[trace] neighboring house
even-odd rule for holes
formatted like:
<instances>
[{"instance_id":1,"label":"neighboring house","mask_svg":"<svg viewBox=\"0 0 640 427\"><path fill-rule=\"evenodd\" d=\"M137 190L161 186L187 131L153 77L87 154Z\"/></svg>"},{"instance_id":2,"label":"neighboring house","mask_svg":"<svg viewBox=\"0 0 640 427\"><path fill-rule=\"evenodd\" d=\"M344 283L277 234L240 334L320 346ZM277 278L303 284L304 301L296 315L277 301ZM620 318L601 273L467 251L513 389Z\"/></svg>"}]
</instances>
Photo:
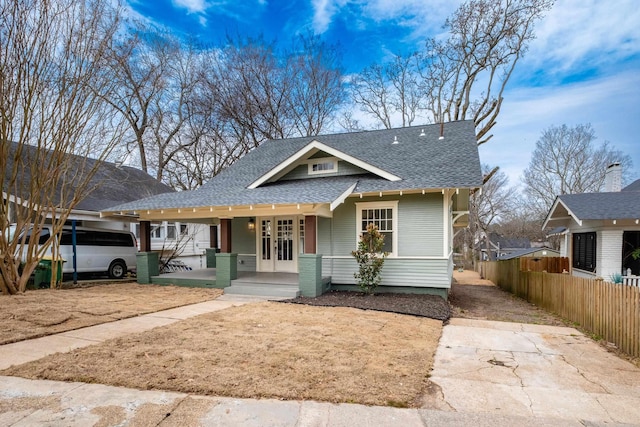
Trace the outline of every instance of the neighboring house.
<instances>
[{"instance_id":1,"label":"neighboring house","mask_svg":"<svg viewBox=\"0 0 640 427\"><path fill-rule=\"evenodd\" d=\"M550 210L542 228L555 227L550 234L561 236L560 255L570 258L571 271L573 275L584 277L600 277L608 279L617 274L640 275L640 259L633 259L631 253L640 246L640 179L622 189L614 184L620 182L619 171L613 170L613 176L608 173L606 187L615 191L562 195L557 197Z\"/></svg>"},{"instance_id":2,"label":"neighboring house","mask_svg":"<svg viewBox=\"0 0 640 427\"><path fill-rule=\"evenodd\" d=\"M77 220L79 226L118 229L129 229L129 221L116 220L112 219L105 221L100 215L101 210L113 205L163 193L172 192L172 189L156 180L143 171L116 163L102 162L84 188L91 189L79 202L69 214L69 220ZM58 205L57 212L67 211L64 202L75 195L77 187L70 187L85 182L90 170L94 169L98 161L80 156L68 154L68 170L77 172L82 175L66 182L61 180L51 202ZM11 188L10 208L8 214L9 223L15 222L14 211L16 202L21 203L29 199L31 182L37 178L29 174L35 169L28 167L20 167L21 173L19 181L19 188ZM9 191L8 187L11 177L14 157L18 147L18 143L9 143L7 166L4 172L3 187L3 200L7 200ZM20 160L26 164L34 162L36 147L23 145ZM60 194L66 194L65 200Z\"/></svg>"},{"instance_id":3,"label":"neighboring house","mask_svg":"<svg viewBox=\"0 0 640 427\"><path fill-rule=\"evenodd\" d=\"M175 191L172 188L160 182L141 170L117 163L102 162L86 187L92 189L69 213L68 221L76 220L78 226L112 230L129 230L135 233L137 228L137 217L104 218L100 217L100 211L111 206L136 200L146 197ZM164 247L172 247L177 239L175 229L180 229L183 234L188 230L191 240L184 245L182 255L186 261L195 267L200 265L200 259L209 243L207 228L196 224L176 224L158 223L152 244L153 250L160 250ZM98 161L80 156L69 155L70 170L85 171L85 177ZM20 202L29 198L29 184L34 178L28 175L32 169L25 166L21 180L25 190L16 194L15 190L11 191L12 202ZM9 166L3 172L5 176L3 182L3 201L9 197L7 187L11 177L11 166L18 144L10 143L8 155ZM33 158L35 147L24 146L21 159L28 162ZM59 205L58 212L68 211L59 195L63 192L58 188L54 202ZM15 222L15 203L9 203L8 223ZM76 187L70 189L67 181L64 189L67 194L75 195ZM70 183L84 182L85 178L81 177Z\"/></svg>"},{"instance_id":4,"label":"neighboring house","mask_svg":"<svg viewBox=\"0 0 640 427\"><path fill-rule=\"evenodd\" d=\"M206 249L210 247L209 227L203 224L167 221L155 221L151 224L150 235L150 250L156 251L162 254L165 259L171 258L176 260L193 269L204 268L206 265ZM140 245L140 225L137 221L130 224L130 230L134 233ZM177 255L173 256L174 251Z\"/></svg>"},{"instance_id":5,"label":"neighboring house","mask_svg":"<svg viewBox=\"0 0 640 427\"><path fill-rule=\"evenodd\" d=\"M143 224L149 221L198 221L219 226L220 252L217 257L216 287L227 287L238 271L299 273L300 289L313 270L315 285L319 276L329 278L333 288L351 288L357 283L353 276L358 267L350 252L356 249L359 237L370 222L376 224L385 237L385 249L389 254L382 271L382 290L409 292L429 292L446 296L451 285L452 269L452 239L454 228L467 226L469 191L483 185L473 121L461 121L434 125L267 141L197 190L166 194L109 208L103 212L103 216L138 215ZM311 294L321 293L326 288L316 289Z\"/></svg>"},{"instance_id":6,"label":"neighboring house","mask_svg":"<svg viewBox=\"0 0 640 427\"><path fill-rule=\"evenodd\" d=\"M560 256L560 252L556 250L550 248L544 247L534 247L525 249L515 250L507 254L502 255L498 256L497 260L506 260L523 257L532 257L536 258L547 257L556 257Z\"/></svg>"},{"instance_id":7,"label":"neighboring house","mask_svg":"<svg viewBox=\"0 0 640 427\"><path fill-rule=\"evenodd\" d=\"M503 259L502 257L506 256L514 252L520 251L524 249L529 249L533 246L528 238L509 238L494 232L489 233L490 254L487 253L486 237L483 237L476 245L476 250L480 251L481 260L486 261L490 260Z\"/></svg>"}]
</instances>

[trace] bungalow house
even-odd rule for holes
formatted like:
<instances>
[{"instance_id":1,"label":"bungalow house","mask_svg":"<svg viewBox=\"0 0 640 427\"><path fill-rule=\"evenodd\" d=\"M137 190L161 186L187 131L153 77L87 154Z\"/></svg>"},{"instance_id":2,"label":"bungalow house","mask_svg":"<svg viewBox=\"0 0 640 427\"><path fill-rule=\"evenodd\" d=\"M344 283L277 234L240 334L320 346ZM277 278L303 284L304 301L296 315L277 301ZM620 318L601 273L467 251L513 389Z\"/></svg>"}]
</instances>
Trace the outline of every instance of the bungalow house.
<instances>
[{"instance_id":1,"label":"bungalow house","mask_svg":"<svg viewBox=\"0 0 640 427\"><path fill-rule=\"evenodd\" d=\"M619 165L611 165L607 175L606 192L561 195L556 198L543 224L543 229L554 227L553 234L561 236L560 245L560 255L570 257L571 274L586 278L600 277L609 279L615 275L640 275L640 259L634 259L632 252L640 247L640 179L624 188L620 189Z\"/></svg>"},{"instance_id":2,"label":"bungalow house","mask_svg":"<svg viewBox=\"0 0 640 427\"><path fill-rule=\"evenodd\" d=\"M434 293L446 297L451 284L452 270L452 239L454 228L467 226L469 191L483 185L473 121L461 121L443 124L267 141L198 189L156 196L108 208L101 213L106 217L137 215L141 221L141 238L146 246L148 224L152 221L198 221L211 226L212 246L208 266L216 266L214 286L228 287L241 276L292 272L303 295L314 296L326 291L329 282L334 289L353 289L357 283L353 276L358 267L350 252L356 249L359 237L370 223L376 224L385 238L385 249L389 254L382 271L381 291ZM153 269L154 261L148 262L141 256L138 264L139 280L144 280L145 262ZM153 282L153 271L146 279Z\"/></svg>"}]
</instances>

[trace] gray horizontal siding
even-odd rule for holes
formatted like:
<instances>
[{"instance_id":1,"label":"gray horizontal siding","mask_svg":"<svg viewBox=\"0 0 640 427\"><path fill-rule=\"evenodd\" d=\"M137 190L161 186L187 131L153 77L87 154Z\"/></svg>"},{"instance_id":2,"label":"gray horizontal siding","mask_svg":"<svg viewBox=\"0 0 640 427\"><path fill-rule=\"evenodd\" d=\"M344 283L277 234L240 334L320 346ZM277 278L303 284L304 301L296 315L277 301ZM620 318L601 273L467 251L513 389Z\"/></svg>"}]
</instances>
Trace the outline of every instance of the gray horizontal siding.
<instances>
[{"instance_id":1,"label":"gray horizontal siding","mask_svg":"<svg viewBox=\"0 0 640 427\"><path fill-rule=\"evenodd\" d=\"M248 271L252 272L256 271L256 256L254 255L239 254L237 260L238 258L238 262L237 271Z\"/></svg>"},{"instance_id":2,"label":"gray horizontal siding","mask_svg":"<svg viewBox=\"0 0 640 427\"><path fill-rule=\"evenodd\" d=\"M451 288L452 262L448 259L436 260L387 258L382 269L382 286L399 287L404 286L417 287ZM332 267L329 271L325 271L325 262L330 260L323 260L323 275L330 275L334 284L357 284L353 275L358 267L355 259L351 258L331 259Z\"/></svg>"},{"instance_id":3,"label":"gray horizontal siding","mask_svg":"<svg viewBox=\"0 0 640 427\"><path fill-rule=\"evenodd\" d=\"M448 255L443 253L443 243L444 233L442 195L438 193L418 194L412 195L356 198L350 197L334 211L332 237L333 235L333 255L347 256L356 248L357 236L355 203L391 201L398 201L398 256L411 256L440 257Z\"/></svg>"},{"instance_id":4,"label":"gray horizontal siding","mask_svg":"<svg viewBox=\"0 0 640 427\"><path fill-rule=\"evenodd\" d=\"M423 195L412 195L400 197L398 209L398 256L443 256L443 239L444 233L442 195L434 193Z\"/></svg>"},{"instance_id":5,"label":"gray horizontal siding","mask_svg":"<svg viewBox=\"0 0 640 427\"><path fill-rule=\"evenodd\" d=\"M317 248L317 253L325 255L332 255L331 246L331 219L322 217L318 217L317 226L317 238L316 242Z\"/></svg>"},{"instance_id":6,"label":"gray horizontal siding","mask_svg":"<svg viewBox=\"0 0 640 427\"><path fill-rule=\"evenodd\" d=\"M314 174L310 175L308 173L308 165L306 164L299 165L278 180L282 181L300 179L309 179L336 176L358 175L368 173L367 171L348 162L338 160L338 171L333 173ZM330 157L329 155L324 157Z\"/></svg>"},{"instance_id":7,"label":"gray horizontal siding","mask_svg":"<svg viewBox=\"0 0 640 427\"><path fill-rule=\"evenodd\" d=\"M232 221L232 252L240 254L256 254L256 233L258 229L258 225L254 230L248 230L248 222L249 218L234 218Z\"/></svg>"}]
</instances>

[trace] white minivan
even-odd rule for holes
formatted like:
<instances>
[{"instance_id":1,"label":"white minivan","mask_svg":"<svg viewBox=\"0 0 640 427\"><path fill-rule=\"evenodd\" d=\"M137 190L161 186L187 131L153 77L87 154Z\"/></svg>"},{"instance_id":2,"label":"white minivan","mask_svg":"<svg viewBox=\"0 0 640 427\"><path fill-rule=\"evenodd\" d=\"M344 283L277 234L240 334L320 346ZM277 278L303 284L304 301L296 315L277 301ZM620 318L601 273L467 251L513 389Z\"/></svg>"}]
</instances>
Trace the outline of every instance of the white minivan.
<instances>
[{"instance_id":1,"label":"white minivan","mask_svg":"<svg viewBox=\"0 0 640 427\"><path fill-rule=\"evenodd\" d=\"M137 244L135 237L132 232L124 231L76 227L76 265L78 273L92 272L99 273L107 273L111 278L118 279L124 277L128 271L135 269L136 264ZM59 255L66 261L63 265L63 273L73 273L73 243L71 226L64 226L60 239ZM40 244L44 243L50 236L52 231L50 226L45 225L40 235ZM51 254L52 249L48 248L47 255Z\"/></svg>"}]
</instances>

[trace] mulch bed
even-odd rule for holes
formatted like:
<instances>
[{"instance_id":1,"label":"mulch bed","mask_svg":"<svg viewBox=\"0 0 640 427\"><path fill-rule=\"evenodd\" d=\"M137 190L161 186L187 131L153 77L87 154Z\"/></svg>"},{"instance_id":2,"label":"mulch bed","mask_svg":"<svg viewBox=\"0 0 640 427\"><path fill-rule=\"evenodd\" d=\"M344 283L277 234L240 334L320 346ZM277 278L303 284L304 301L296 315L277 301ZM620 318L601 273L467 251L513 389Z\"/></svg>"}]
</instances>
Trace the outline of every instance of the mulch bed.
<instances>
[{"instance_id":1,"label":"mulch bed","mask_svg":"<svg viewBox=\"0 0 640 427\"><path fill-rule=\"evenodd\" d=\"M445 321L450 318L450 305L442 298L435 295L425 295L390 293L381 293L369 295L360 292L348 291L331 291L316 297L298 297L280 302L319 306L342 307L351 307L360 309L390 312L425 317Z\"/></svg>"}]
</instances>

